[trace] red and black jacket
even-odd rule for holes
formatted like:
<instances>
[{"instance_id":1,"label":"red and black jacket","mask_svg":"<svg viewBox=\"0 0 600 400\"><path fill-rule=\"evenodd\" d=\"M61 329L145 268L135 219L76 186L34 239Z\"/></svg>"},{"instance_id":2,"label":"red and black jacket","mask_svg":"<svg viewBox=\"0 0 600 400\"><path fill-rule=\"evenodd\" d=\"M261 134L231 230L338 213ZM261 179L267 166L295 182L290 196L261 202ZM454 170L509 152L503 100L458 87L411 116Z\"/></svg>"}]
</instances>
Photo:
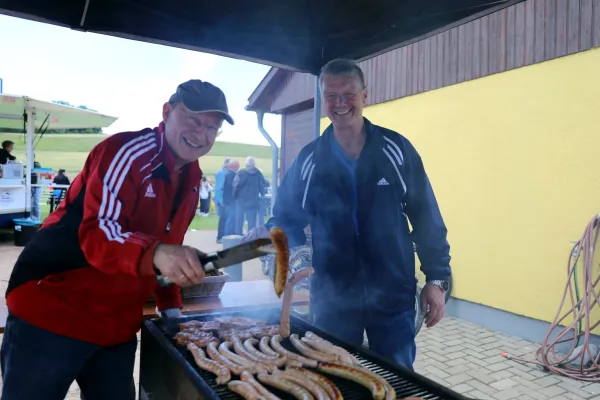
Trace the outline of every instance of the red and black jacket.
<instances>
[{"instance_id":1,"label":"red and black jacket","mask_svg":"<svg viewBox=\"0 0 600 400\"><path fill-rule=\"evenodd\" d=\"M143 305L154 291L159 310L181 307L181 296L178 286L158 287L152 262L154 250L158 243L182 244L186 232L195 214L199 198L199 184L202 174L197 162L188 164L180 173L178 186L173 156L166 143L162 125L155 129L111 135L92 150L81 173L75 178L59 208L47 218L40 230L22 252L13 269L6 294L9 311L27 322L60 335L104 346L119 344L130 340L141 327Z\"/></svg>"}]
</instances>

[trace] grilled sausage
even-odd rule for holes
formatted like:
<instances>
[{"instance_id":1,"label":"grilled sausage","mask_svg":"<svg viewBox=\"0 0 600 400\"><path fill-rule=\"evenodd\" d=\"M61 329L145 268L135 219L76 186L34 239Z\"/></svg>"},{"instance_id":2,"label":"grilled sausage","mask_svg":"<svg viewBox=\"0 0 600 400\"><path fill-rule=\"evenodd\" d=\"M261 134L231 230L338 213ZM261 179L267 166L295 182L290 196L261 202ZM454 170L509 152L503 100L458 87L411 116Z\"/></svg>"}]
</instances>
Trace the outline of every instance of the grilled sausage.
<instances>
[{"instance_id":1,"label":"grilled sausage","mask_svg":"<svg viewBox=\"0 0 600 400\"><path fill-rule=\"evenodd\" d=\"M324 388L332 400L343 400L343 396L341 392L337 386L329 379L324 376L303 368L299 368L288 364L286 367L286 371L291 371L296 372L303 375L317 383Z\"/></svg>"},{"instance_id":2,"label":"grilled sausage","mask_svg":"<svg viewBox=\"0 0 600 400\"><path fill-rule=\"evenodd\" d=\"M311 348L302 342L297 334L293 334L290 336L290 340L293 346L303 355L309 358L314 359L318 361L325 362L334 362L339 361L338 356L330 354L325 353Z\"/></svg>"},{"instance_id":3,"label":"grilled sausage","mask_svg":"<svg viewBox=\"0 0 600 400\"><path fill-rule=\"evenodd\" d=\"M252 366L245 366L239 365L227 358L222 354L219 351L215 343L210 343L206 349L209 357L216 362L217 362L225 367L230 371L236 375L240 375L243 371L248 371L251 373L256 373L256 369Z\"/></svg>"},{"instance_id":4,"label":"grilled sausage","mask_svg":"<svg viewBox=\"0 0 600 400\"><path fill-rule=\"evenodd\" d=\"M285 356L279 356L277 353L277 357L273 357L263 353L254 347L257 343L258 345L258 340L254 339L247 339L243 344L245 349L252 355L257 358L261 360L262 363L274 365L278 367L284 366L288 358Z\"/></svg>"},{"instance_id":5,"label":"grilled sausage","mask_svg":"<svg viewBox=\"0 0 600 400\"><path fill-rule=\"evenodd\" d=\"M372 394L374 400L384 400L386 395L384 386L376 379L375 379L370 375L350 366L330 363L321 363L318 367L319 371L353 381L369 389Z\"/></svg>"},{"instance_id":6,"label":"grilled sausage","mask_svg":"<svg viewBox=\"0 0 600 400\"><path fill-rule=\"evenodd\" d=\"M284 291L288 277L289 263L289 250L287 237L284 231L280 227L275 227L270 230L270 237L276 251L276 265L274 277L274 284L275 292L279 298Z\"/></svg>"},{"instance_id":7,"label":"grilled sausage","mask_svg":"<svg viewBox=\"0 0 600 400\"><path fill-rule=\"evenodd\" d=\"M228 385L228 389L244 398L246 400L260 400L264 399L253 387L253 386L246 382L237 380L235 381L231 381Z\"/></svg>"},{"instance_id":8,"label":"grilled sausage","mask_svg":"<svg viewBox=\"0 0 600 400\"><path fill-rule=\"evenodd\" d=\"M262 353L266 354L274 358L276 358L280 357L279 353L275 352L269 345L270 337L266 336L262 338L261 339L259 343L259 347Z\"/></svg>"},{"instance_id":9,"label":"grilled sausage","mask_svg":"<svg viewBox=\"0 0 600 400\"><path fill-rule=\"evenodd\" d=\"M291 327L290 316L292 305L294 287L302 280L309 277L314 273L314 269L311 267L306 267L293 274L289 281L286 284L282 302L282 309L280 319L280 329L279 331L282 337L287 338L291 332Z\"/></svg>"},{"instance_id":10,"label":"grilled sausage","mask_svg":"<svg viewBox=\"0 0 600 400\"><path fill-rule=\"evenodd\" d=\"M203 350L193 343L188 343L187 348L191 353L198 367L204 370L212 373L217 376L216 381L217 385L221 385L225 384L231 380L231 375L229 369L218 363L214 361L207 358Z\"/></svg>"},{"instance_id":11,"label":"grilled sausage","mask_svg":"<svg viewBox=\"0 0 600 400\"><path fill-rule=\"evenodd\" d=\"M289 393L299 400L314 400L314 397L306 390L298 385L287 380L282 377L259 373L257 376L258 381L264 384L278 389Z\"/></svg>"},{"instance_id":12,"label":"grilled sausage","mask_svg":"<svg viewBox=\"0 0 600 400\"><path fill-rule=\"evenodd\" d=\"M303 368L304 364L301 362L297 360L292 359L288 359L286 362L286 367L290 366L294 367Z\"/></svg>"},{"instance_id":13,"label":"grilled sausage","mask_svg":"<svg viewBox=\"0 0 600 400\"><path fill-rule=\"evenodd\" d=\"M270 344L272 348L281 355L287 356L288 360L292 360L296 361L301 362L303 366L315 368L317 367L318 363L316 360L307 358L299 355L295 353L289 351L282 346L280 342L282 338L280 335L276 335L271 338Z\"/></svg>"},{"instance_id":14,"label":"grilled sausage","mask_svg":"<svg viewBox=\"0 0 600 400\"><path fill-rule=\"evenodd\" d=\"M316 400L331 400L325 389L315 382L306 376L300 373L290 370L288 371L277 371L275 375L280 376L304 388L310 392L314 396Z\"/></svg>"},{"instance_id":15,"label":"grilled sausage","mask_svg":"<svg viewBox=\"0 0 600 400\"><path fill-rule=\"evenodd\" d=\"M267 400L281 400L280 398L273 394L267 389L258 382L254 378L249 372L243 372L240 377L242 381L246 382L253 386L256 391Z\"/></svg>"},{"instance_id":16,"label":"grilled sausage","mask_svg":"<svg viewBox=\"0 0 600 400\"><path fill-rule=\"evenodd\" d=\"M385 400L396 400L396 394L395 390L387 380L381 376L365 367L356 365L352 367L355 368L362 372L363 372L369 375L380 382L384 387L386 393ZM417 399L419 398L414 398Z\"/></svg>"},{"instance_id":17,"label":"grilled sausage","mask_svg":"<svg viewBox=\"0 0 600 400\"><path fill-rule=\"evenodd\" d=\"M322 338L311 331L307 331L305 334L305 338L319 343L319 344L331 349L331 351L345 359L351 360L352 364L361 365L360 361L346 350L344 348L337 346L330 342Z\"/></svg>"},{"instance_id":18,"label":"grilled sausage","mask_svg":"<svg viewBox=\"0 0 600 400\"><path fill-rule=\"evenodd\" d=\"M311 348L317 351L320 351L324 353L329 354L336 356L339 361L344 364L350 365L354 364L352 359L344 354L339 354L333 347L321 342L311 339L305 338L307 337L302 337L300 340Z\"/></svg>"},{"instance_id":19,"label":"grilled sausage","mask_svg":"<svg viewBox=\"0 0 600 400\"><path fill-rule=\"evenodd\" d=\"M272 364L266 364L259 358L254 356L247 351L242 342L236 334L232 336L234 350L238 355L243 357L249 360L254 363L257 372L273 372L278 367Z\"/></svg>"},{"instance_id":20,"label":"grilled sausage","mask_svg":"<svg viewBox=\"0 0 600 400\"><path fill-rule=\"evenodd\" d=\"M232 343L228 342L224 342L219 345L218 349L221 354L228 359L239 365L246 367L253 367L255 363L252 361L238 355L231 351L230 347Z\"/></svg>"}]
</instances>

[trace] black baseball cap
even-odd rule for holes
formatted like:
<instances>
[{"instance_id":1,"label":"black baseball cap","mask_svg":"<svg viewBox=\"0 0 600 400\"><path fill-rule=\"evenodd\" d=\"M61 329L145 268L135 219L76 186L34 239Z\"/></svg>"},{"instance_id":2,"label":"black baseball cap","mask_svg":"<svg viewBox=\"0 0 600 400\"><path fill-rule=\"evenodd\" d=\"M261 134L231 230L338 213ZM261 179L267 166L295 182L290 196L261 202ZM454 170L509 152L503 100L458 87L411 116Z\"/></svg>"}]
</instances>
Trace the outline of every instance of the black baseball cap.
<instances>
[{"instance_id":1,"label":"black baseball cap","mask_svg":"<svg viewBox=\"0 0 600 400\"><path fill-rule=\"evenodd\" d=\"M169 103L176 103L180 102L184 104L186 108L195 113L214 112L221 113L229 124L234 125L234 119L229 115L225 94L218 88L210 83L199 80L190 80L179 85L176 91L169 99Z\"/></svg>"}]
</instances>

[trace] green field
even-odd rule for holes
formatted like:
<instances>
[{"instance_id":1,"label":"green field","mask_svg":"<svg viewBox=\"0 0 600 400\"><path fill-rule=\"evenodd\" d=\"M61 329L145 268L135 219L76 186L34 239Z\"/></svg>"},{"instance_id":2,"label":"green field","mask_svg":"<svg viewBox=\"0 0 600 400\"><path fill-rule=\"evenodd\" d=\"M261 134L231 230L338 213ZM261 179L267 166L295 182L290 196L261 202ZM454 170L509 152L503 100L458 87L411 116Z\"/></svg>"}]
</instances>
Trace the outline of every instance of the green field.
<instances>
[{"instance_id":1,"label":"green field","mask_svg":"<svg viewBox=\"0 0 600 400\"><path fill-rule=\"evenodd\" d=\"M61 168L66 170L69 177L73 178L81 171L90 150L107 136L102 134L49 134L42 137L40 142L36 136L35 147L36 160L40 162L43 167L51 168L55 171ZM204 172L214 183L214 175L222 166L225 156L238 160L242 166L246 157L251 156L255 157L258 169L259 167L267 179L271 180L271 150L269 146L261 146L217 141L210 153L200 159L200 165ZM11 139L15 144L14 155L24 162L26 158L25 151L24 136L20 134L0 133L0 142ZM208 217L196 217L192 223L189 229L202 230L217 230L218 220L215 214ZM49 208L43 201L41 205L42 213L42 221L48 214Z\"/></svg>"},{"instance_id":2,"label":"green field","mask_svg":"<svg viewBox=\"0 0 600 400\"><path fill-rule=\"evenodd\" d=\"M218 226L218 216L212 211L210 217L202 217L196 216L192 222L189 228L191 230L217 230ZM49 214L50 209L49 205L44 202L40 203L41 215L41 220L44 221Z\"/></svg>"},{"instance_id":3,"label":"green field","mask_svg":"<svg viewBox=\"0 0 600 400\"><path fill-rule=\"evenodd\" d=\"M47 134L38 142L39 137L36 137L35 148L36 160L40 162L43 167L56 169L64 168L72 179L82 168L89 152L95 145L104 139L107 135L99 134ZM271 148L267 146L252 145L217 141L210 153L200 159L200 165L207 177L212 177L221 167L225 157L237 159L243 167L245 157L250 156L255 157L258 169L259 167L267 179L271 180ZM0 133L0 141L9 140L15 142L15 149L13 154L25 162L25 152L24 135L17 134Z\"/></svg>"}]
</instances>

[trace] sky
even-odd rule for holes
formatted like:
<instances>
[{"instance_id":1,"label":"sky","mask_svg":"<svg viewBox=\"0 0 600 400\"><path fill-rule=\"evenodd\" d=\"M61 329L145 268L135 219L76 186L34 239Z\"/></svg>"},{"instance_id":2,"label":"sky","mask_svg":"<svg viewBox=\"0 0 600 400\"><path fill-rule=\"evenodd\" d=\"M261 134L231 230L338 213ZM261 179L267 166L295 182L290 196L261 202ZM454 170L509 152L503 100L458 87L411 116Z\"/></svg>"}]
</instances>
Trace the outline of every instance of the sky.
<instances>
[{"instance_id":1,"label":"sky","mask_svg":"<svg viewBox=\"0 0 600 400\"><path fill-rule=\"evenodd\" d=\"M154 127L160 122L162 106L174 91L179 83L192 79L201 79L212 83L221 88L226 95L230 112L235 121L234 127L224 123L223 132L218 140L222 141L268 145L267 141L258 130L256 114L244 110L250 95L269 70L268 66L229 58L97 34L76 31L61 27L0 15L0 38L12 38L0 41L0 77L3 81L3 93L29 96L41 100L63 100L75 105L84 105L101 113L118 117L118 121L103 131L111 133ZM279 146L281 136L281 123L279 115L266 115L264 127Z\"/></svg>"}]
</instances>

